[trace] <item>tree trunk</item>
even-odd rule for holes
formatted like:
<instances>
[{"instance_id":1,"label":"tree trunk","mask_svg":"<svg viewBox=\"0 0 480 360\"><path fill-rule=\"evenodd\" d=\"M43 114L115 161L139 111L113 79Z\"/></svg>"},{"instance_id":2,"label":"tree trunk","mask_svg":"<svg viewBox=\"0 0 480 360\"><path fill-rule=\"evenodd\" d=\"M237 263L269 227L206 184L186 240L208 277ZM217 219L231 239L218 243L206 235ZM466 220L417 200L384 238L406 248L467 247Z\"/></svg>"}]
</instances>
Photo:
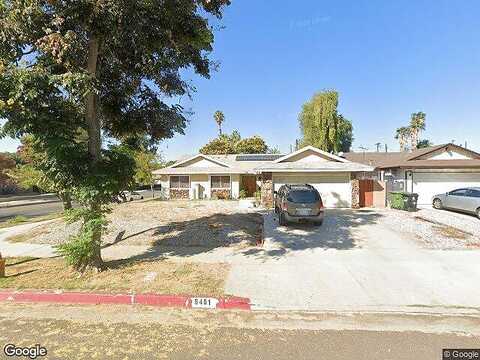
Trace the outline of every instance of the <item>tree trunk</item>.
<instances>
[{"instance_id":1,"label":"tree trunk","mask_svg":"<svg viewBox=\"0 0 480 360\"><path fill-rule=\"evenodd\" d=\"M152 194L152 198L156 197L155 196L154 191L154 186L153 181L150 185L151 190Z\"/></svg>"},{"instance_id":2,"label":"tree trunk","mask_svg":"<svg viewBox=\"0 0 480 360\"><path fill-rule=\"evenodd\" d=\"M96 164L101 158L101 128L99 119L97 115L97 94L91 90L86 99L86 121L88 129L88 149L91 161L91 169L95 168ZM88 44L88 57L87 70L92 80L96 78L98 54L99 50L99 39L94 35L90 37ZM101 255L101 225L94 229L91 241L94 248L94 254L90 264L98 270L103 270L105 267ZM90 211L100 213L101 207L101 203L95 199L90 206Z\"/></svg>"},{"instance_id":3,"label":"tree trunk","mask_svg":"<svg viewBox=\"0 0 480 360\"><path fill-rule=\"evenodd\" d=\"M62 202L64 211L68 210L72 208L71 194L68 192L61 192L63 193L59 193L58 197L59 196Z\"/></svg>"}]
</instances>

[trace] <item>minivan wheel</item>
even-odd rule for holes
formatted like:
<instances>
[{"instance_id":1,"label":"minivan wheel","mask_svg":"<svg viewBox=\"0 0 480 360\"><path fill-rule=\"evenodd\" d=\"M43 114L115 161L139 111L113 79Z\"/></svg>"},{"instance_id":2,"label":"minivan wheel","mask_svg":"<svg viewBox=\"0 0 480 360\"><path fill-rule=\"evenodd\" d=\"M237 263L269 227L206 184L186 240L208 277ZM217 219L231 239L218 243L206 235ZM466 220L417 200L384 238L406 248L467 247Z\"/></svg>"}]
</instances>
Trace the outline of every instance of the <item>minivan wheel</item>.
<instances>
[{"instance_id":1,"label":"minivan wheel","mask_svg":"<svg viewBox=\"0 0 480 360\"><path fill-rule=\"evenodd\" d=\"M480 220L480 209L479 207L476 211L477 218L479 218Z\"/></svg>"},{"instance_id":2,"label":"minivan wheel","mask_svg":"<svg viewBox=\"0 0 480 360\"><path fill-rule=\"evenodd\" d=\"M438 198L433 201L433 207L436 209L442 209L443 207L442 201Z\"/></svg>"}]
</instances>

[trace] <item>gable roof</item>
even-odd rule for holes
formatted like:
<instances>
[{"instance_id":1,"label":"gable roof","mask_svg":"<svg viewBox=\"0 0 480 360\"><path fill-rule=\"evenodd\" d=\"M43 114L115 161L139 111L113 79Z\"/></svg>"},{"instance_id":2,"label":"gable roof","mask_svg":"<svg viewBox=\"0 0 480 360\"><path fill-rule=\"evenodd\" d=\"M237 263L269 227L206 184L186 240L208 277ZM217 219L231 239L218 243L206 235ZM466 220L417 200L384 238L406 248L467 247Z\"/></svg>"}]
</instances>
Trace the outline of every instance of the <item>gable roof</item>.
<instances>
[{"instance_id":1,"label":"gable roof","mask_svg":"<svg viewBox=\"0 0 480 360\"><path fill-rule=\"evenodd\" d=\"M185 158L168 167L152 171L156 175L170 175L179 174L183 175L192 174L252 174L259 173L263 171L274 172L292 172L296 171L303 172L366 172L373 171L374 167L363 164L350 161L346 159L323 151L312 146L308 146L287 155L273 154L241 154L209 155L199 154ZM323 161L301 162L296 161L288 162L281 162L308 151L314 152L325 158L333 160L331 161ZM222 165L225 167L210 167L180 166L198 158L203 158Z\"/></svg>"},{"instance_id":2,"label":"gable roof","mask_svg":"<svg viewBox=\"0 0 480 360\"><path fill-rule=\"evenodd\" d=\"M182 165L198 158L202 158L204 159L212 162L225 167L231 167L230 165L219 160L215 159L210 156L202 154L198 154L183 160L181 160L167 167L168 168L176 168Z\"/></svg>"},{"instance_id":3,"label":"gable roof","mask_svg":"<svg viewBox=\"0 0 480 360\"><path fill-rule=\"evenodd\" d=\"M476 152L451 143L414 150L413 152L353 152L345 153L344 157L350 161L359 162L379 169L396 168L480 168L480 154ZM471 159L432 160L430 159L418 159L424 156L443 149L447 150L452 148L466 153L473 158Z\"/></svg>"},{"instance_id":4,"label":"gable roof","mask_svg":"<svg viewBox=\"0 0 480 360\"><path fill-rule=\"evenodd\" d=\"M465 148L452 143L447 143L449 144L443 144L436 146L429 147L417 150L412 153L412 156L409 157L408 160L412 160L417 159L421 157L435 152L439 150L444 149L446 152L450 149L454 149L458 151L463 153L467 153L471 158L476 159L480 159L480 154L474 151L469 149L465 149Z\"/></svg>"},{"instance_id":5,"label":"gable roof","mask_svg":"<svg viewBox=\"0 0 480 360\"><path fill-rule=\"evenodd\" d=\"M311 151L316 153L322 156L330 159L336 161L344 163L350 161L346 159L330 153L323 151L317 148L310 145L309 145L289 154L279 158L273 162L275 163L279 163L283 162L304 152Z\"/></svg>"}]
</instances>

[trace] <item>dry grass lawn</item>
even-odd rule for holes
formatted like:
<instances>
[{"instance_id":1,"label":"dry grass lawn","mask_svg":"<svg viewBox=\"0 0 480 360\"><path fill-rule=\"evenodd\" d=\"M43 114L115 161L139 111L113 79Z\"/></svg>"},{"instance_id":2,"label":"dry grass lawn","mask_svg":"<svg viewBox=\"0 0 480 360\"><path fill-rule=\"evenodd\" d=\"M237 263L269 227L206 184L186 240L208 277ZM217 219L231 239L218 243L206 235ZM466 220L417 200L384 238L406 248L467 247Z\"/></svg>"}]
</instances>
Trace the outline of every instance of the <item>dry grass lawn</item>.
<instances>
[{"instance_id":1,"label":"dry grass lawn","mask_svg":"<svg viewBox=\"0 0 480 360\"><path fill-rule=\"evenodd\" d=\"M210 248L238 244L253 245L262 240L263 218L260 214L243 211L238 209L238 201L142 201L113 205L113 211L108 215L109 222L107 234L103 237L104 243L118 243L122 245L143 245L177 247L206 247ZM24 241L34 243L58 244L67 241L70 236L78 231L78 224L67 225L61 220L38 226L24 236L16 239L9 239L9 241Z\"/></svg>"},{"instance_id":2,"label":"dry grass lawn","mask_svg":"<svg viewBox=\"0 0 480 360\"><path fill-rule=\"evenodd\" d=\"M91 291L121 293L129 292L169 294L206 295L219 296L224 294L224 284L229 268L227 264L177 263L163 260L130 262L126 260L107 262L108 270L98 273L91 271L80 275L65 264L65 260L61 258L47 259L23 258L6 258L6 278L0 278L0 288L21 289L60 289L72 291Z\"/></svg>"},{"instance_id":3,"label":"dry grass lawn","mask_svg":"<svg viewBox=\"0 0 480 360\"><path fill-rule=\"evenodd\" d=\"M455 239L461 240L465 240L472 236L473 235L469 233L456 228L451 226L441 225L436 225L432 226L432 228L435 232L445 237Z\"/></svg>"}]
</instances>

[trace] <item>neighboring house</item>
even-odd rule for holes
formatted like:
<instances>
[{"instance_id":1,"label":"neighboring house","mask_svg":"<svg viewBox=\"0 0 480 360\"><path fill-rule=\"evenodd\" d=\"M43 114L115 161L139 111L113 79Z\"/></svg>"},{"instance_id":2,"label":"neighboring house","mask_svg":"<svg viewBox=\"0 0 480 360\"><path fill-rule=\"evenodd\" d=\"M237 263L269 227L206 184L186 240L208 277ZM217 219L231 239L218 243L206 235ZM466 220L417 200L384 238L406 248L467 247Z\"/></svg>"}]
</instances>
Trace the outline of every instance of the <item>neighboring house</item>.
<instances>
[{"instance_id":1,"label":"neighboring house","mask_svg":"<svg viewBox=\"0 0 480 360\"><path fill-rule=\"evenodd\" d=\"M480 186L480 153L450 143L416 150L409 152L370 152L346 153L342 155L348 160L375 167L375 172L362 175L385 181L389 184L387 190L402 190L419 194L419 205L431 205L432 198L435 194L444 193L455 189L467 187Z\"/></svg>"},{"instance_id":2,"label":"neighboring house","mask_svg":"<svg viewBox=\"0 0 480 360\"><path fill-rule=\"evenodd\" d=\"M238 198L242 189L247 196L253 196L257 189L261 191L262 203L267 206L271 206L274 192L284 183L310 183L318 189L327 207L350 207L352 203L352 189L351 180L359 173L370 172L374 171L374 167L350 161L346 159L309 146L287 155L259 154L220 155L207 155L199 154L177 162L171 166L154 171L158 183L162 185L164 198L174 199Z\"/></svg>"}]
</instances>

